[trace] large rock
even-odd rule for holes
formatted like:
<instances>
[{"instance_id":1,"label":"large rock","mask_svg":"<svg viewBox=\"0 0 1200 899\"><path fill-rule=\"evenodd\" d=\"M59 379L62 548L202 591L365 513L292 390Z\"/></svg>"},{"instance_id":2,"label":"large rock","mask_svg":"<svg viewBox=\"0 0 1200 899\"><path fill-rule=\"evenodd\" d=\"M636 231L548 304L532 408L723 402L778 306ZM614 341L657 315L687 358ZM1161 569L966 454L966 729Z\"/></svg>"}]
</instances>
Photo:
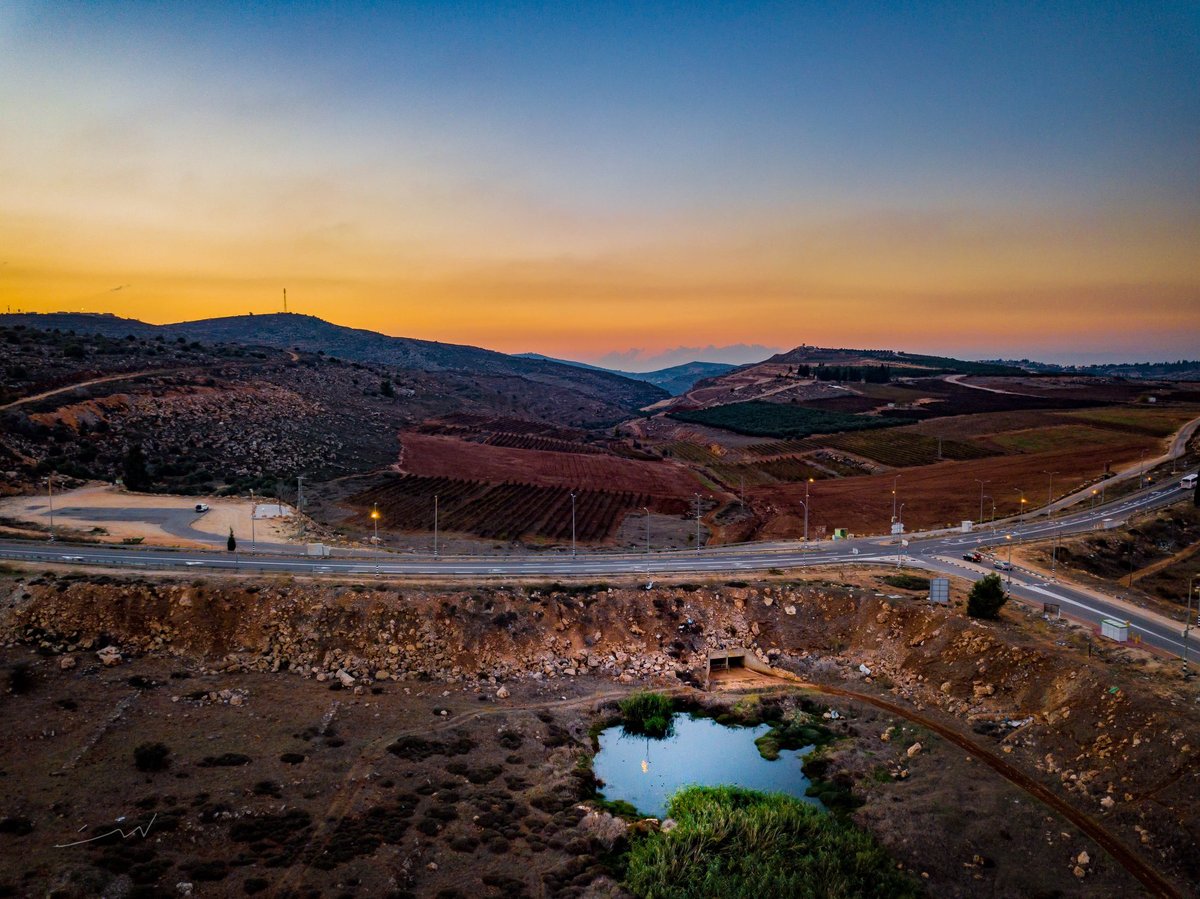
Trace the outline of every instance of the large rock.
<instances>
[{"instance_id":1,"label":"large rock","mask_svg":"<svg viewBox=\"0 0 1200 899\"><path fill-rule=\"evenodd\" d=\"M120 664L123 660L120 652L115 646L107 646L96 652L97 657L101 663L107 667L112 667Z\"/></svg>"}]
</instances>

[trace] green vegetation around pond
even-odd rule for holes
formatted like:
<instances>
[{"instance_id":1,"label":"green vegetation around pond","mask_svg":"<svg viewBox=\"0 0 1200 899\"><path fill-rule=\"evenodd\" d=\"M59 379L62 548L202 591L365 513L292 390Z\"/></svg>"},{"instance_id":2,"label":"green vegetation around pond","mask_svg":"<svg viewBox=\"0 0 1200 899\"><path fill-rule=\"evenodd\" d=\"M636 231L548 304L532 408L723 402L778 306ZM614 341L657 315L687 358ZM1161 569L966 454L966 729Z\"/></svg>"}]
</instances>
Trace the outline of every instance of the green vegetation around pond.
<instances>
[{"instance_id":1,"label":"green vegetation around pond","mask_svg":"<svg viewBox=\"0 0 1200 899\"><path fill-rule=\"evenodd\" d=\"M910 423L900 419L842 413L760 401L748 401L704 409L672 412L670 417L683 421L716 427L747 435L783 438L801 438L816 434L828 434L901 425Z\"/></svg>"},{"instance_id":2,"label":"green vegetation around pond","mask_svg":"<svg viewBox=\"0 0 1200 899\"><path fill-rule=\"evenodd\" d=\"M619 703L622 725L627 733L655 738L662 738L670 734L674 710L674 703L669 695L648 691L639 691L630 695Z\"/></svg>"},{"instance_id":3,"label":"green vegetation around pond","mask_svg":"<svg viewBox=\"0 0 1200 899\"><path fill-rule=\"evenodd\" d=\"M859 829L846 817L829 814L795 798L728 787L691 787L678 792L671 800L668 813L679 825L668 833L653 833L633 844L626 869L626 886L643 899L671 899L792 897L818 899L848 899L852 897L919 897L919 884L895 868L895 863L869 833Z\"/></svg>"}]
</instances>

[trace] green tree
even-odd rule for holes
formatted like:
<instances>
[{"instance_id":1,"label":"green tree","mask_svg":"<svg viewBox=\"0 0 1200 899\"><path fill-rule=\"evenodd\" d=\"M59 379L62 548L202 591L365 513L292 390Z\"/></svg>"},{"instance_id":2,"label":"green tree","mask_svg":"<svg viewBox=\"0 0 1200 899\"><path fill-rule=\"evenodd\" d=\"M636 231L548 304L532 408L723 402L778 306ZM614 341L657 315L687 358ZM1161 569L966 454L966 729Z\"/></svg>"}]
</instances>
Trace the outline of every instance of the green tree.
<instances>
[{"instance_id":1,"label":"green tree","mask_svg":"<svg viewBox=\"0 0 1200 899\"><path fill-rule=\"evenodd\" d=\"M232 528L230 530L227 542L227 547L228 551L233 552L236 550L237 543Z\"/></svg>"},{"instance_id":2,"label":"green tree","mask_svg":"<svg viewBox=\"0 0 1200 899\"><path fill-rule=\"evenodd\" d=\"M123 461L123 480L126 487L132 490L139 490L144 488L148 485L150 480L143 451L140 443L134 443L128 448Z\"/></svg>"},{"instance_id":3,"label":"green tree","mask_svg":"<svg viewBox=\"0 0 1200 899\"><path fill-rule=\"evenodd\" d=\"M391 379L385 378L381 381L380 392L383 396L391 398L395 396L393 385Z\"/></svg>"},{"instance_id":4,"label":"green tree","mask_svg":"<svg viewBox=\"0 0 1200 899\"><path fill-rule=\"evenodd\" d=\"M1001 608L1008 599L999 576L993 573L986 576L981 580L975 583L968 597L967 613L970 617L985 619L997 619Z\"/></svg>"}]
</instances>

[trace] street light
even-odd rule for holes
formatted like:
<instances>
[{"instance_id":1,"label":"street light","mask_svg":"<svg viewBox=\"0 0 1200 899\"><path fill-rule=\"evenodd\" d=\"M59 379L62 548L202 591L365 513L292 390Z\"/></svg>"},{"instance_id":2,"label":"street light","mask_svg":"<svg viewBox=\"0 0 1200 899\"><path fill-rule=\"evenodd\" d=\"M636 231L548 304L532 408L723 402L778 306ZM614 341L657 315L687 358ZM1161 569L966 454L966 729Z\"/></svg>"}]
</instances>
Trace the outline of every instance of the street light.
<instances>
[{"instance_id":1,"label":"street light","mask_svg":"<svg viewBox=\"0 0 1200 899\"><path fill-rule=\"evenodd\" d=\"M373 520L374 530L374 534L373 541L377 546L379 542L378 533L378 521L381 516L375 503L369 517Z\"/></svg>"},{"instance_id":2,"label":"street light","mask_svg":"<svg viewBox=\"0 0 1200 899\"><path fill-rule=\"evenodd\" d=\"M439 553L439 547L438 543L439 537L439 523L438 519L439 515L439 496L435 494L434 499L434 557L437 557Z\"/></svg>"},{"instance_id":3,"label":"street light","mask_svg":"<svg viewBox=\"0 0 1200 899\"><path fill-rule=\"evenodd\" d=\"M1189 582L1187 596L1187 608L1185 614L1184 630L1182 634L1183 642L1183 661L1182 672L1185 680L1188 676L1188 647L1189 635L1192 624L1192 597L1196 592L1198 603L1198 612L1200 612L1200 592L1195 589L1196 582L1200 579L1200 575L1194 575Z\"/></svg>"},{"instance_id":4,"label":"street light","mask_svg":"<svg viewBox=\"0 0 1200 899\"><path fill-rule=\"evenodd\" d=\"M1092 499L1091 506L1091 510L1094 511L1096 503L1096 498L1099 493L1098 489L1093 488L1091 492Z\"/></svg>"},{"instance_id":5,"label":"street light","mask_svg":"<svg viewBox=\"0 0 1200 899\"><path fill-rule=\"evenodd\" d=\"M1056 571L1056 562L1058 535L1057 523L1053 518L1052 500L1053 494L1053 477L1058 472L1048 471L1042 471L1049 475L1047 511L1046 509L1047 518L1052 522L1053 537L1052 550L1052 576Z\"/></svg>"},{"instance_id":6,"label":"street light","mask_svg":"<svg viewBox=\"0 0 1200 899\"><path fill-rule=\"evenodd\" d=\"M571 505L571 528L572 554L573 558L576 557L576 493L570 493Z\"/></svg>"},{"instance_id":7,"label":"street light","mask_svg":"<svg viewBox=\"0 0 1200 899\"><path fill-rule=\"evenodd\" d=\"M893 480L892 499L893 499L892 522L897 521L897 486L900 475L896 475Z\"/></svg>"},{"instance_id":8,"label":"street light","mask_svg":"<svg viewBox=\"0 0 1200 899\"><path fill-rule=\"evenodd\" d=\"M996 503L994 497L988 494L985 498L991 501L992 508L990 517L989 518L989 523L992 527L994 533L995 526L996 508Z\"/></svg>"},{"instance_id":9,"label":"street light","mask_svg":"<svg viewBox=\"0 0 1200 899\"><path fill-rule=\"evenodd\" d=\"M1006 572L1008 590L1011 591L1012 569L1012 557L1013 535L1010 533L1006 535L1006 540L1008 543L1008 568Z\"/></svg>"},{"instance_id":10,"label":"street light","mask_svg":"<svg viewBox=\"0 0 1200 899\"><path fill-rule=\"evenodd\" d=\"M806 493L805 491L804 510L805 514L804 521L804 540L807 544L809 537L808 521L809 517L809 491L810 485L814 482L814 478L810 477L805 482Z\"/></svg>"},{"instance_id":11,"label":"street light","mask_svg":"<svg viewBox=\"0 0 1200 899\"><path fill-rule=\"evenodd\" d=\"M696 551L700 552L700 518L701 514L700 503L700 493L694 493L696 505L696 536L695 540L696 546Z\"/></svg>"},{"instance_id":12,"label":"street light","mask_svg":"<svg viewBox=\"0 0 1200 899\"><path fill-rule=\"evenodd\" d=\"M1048 492L1047 513L1048 518L1052 518L1052 508L1051 510L1053 493L1053 477L1058 472L1050 471L1042 471L1049 476Z\"/></svg>"},{"instance_id":13,"label":"street light","mask_svg":"<svg viewBox=\"0 0 1200 899\"><path fill-rule=\"evenodd\" d=\"M903 531L903 510L906 503L900 503L898 517L898 521L901 526L901 530Z\"/></svg>"},{"instance_id":14,"label":"street light","mask_svg":"<svg viewBox=\"0 0 1200 899\"><path fill-rule=\"evenodd\" d=\"M1017 492L1020 496L1020 500L1018 516L1018 525L1023 521L1024 506L1028 503L1025 497L1023 489L1013 488L1013 492Z\"/></svg>"},{"instance_id":15,"label":"street light","mask_svg":"<svg viewBox=\"0 0 1200 899\"><path fill-rule=\"evenodd\" d=\"M984 486L990 480L972 479L980 485L980 504L978 521L982 522L984 514Z\"/></svg>"},{"instance_id":16,"label":"street light","mask_svg":"<svg viewBox=\"0 0 1200 899\"><path fill-rule=\"evenodd\" d=\"M648 507L643 507L646 514L646 571L648 582L649 580L650 568L650 511Z\"/></svg>"},{"instance_id":17,"label":"street light","mask_svg":"<svg viewBox=\"0 0 1200 899\"><path fill-rule=\"evenodd\" d=\"M250 489L251 503L251 520L252 546L256 546L255 522L256 504L254 490Z\"/></svg>"}]
</instances>

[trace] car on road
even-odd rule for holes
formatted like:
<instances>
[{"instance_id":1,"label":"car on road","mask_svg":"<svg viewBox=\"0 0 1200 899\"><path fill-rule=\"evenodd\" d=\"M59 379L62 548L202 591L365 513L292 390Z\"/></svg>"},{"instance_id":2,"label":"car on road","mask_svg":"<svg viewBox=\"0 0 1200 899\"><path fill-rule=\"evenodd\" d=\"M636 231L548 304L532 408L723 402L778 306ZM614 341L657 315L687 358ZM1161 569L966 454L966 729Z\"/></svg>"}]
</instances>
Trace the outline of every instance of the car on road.
<instances>
[{"instance_id":1,"label":"car on road","mask_svg":"<svg viewBox=\"0 0 1200 899\"><path fill-rule=\"evenodd\" d=\"M962 557L964 560L975 563L983 563L983 556L977 552L967 552Z\"/></svg>"},{"instance_id":2,"label":"car on road","mask_svg":"<svg viewBox=\"0 0 1200 899\"><path fill-rule=\"evenodd\" d=\"M210 509L209 505L204 503L197 503L195 506L195 513L203 513L209 511Z\"/></svg>"},{"instance_id":3,"label":"car on road","mask_svg":"<svg viewBox=\"0 0 1200 899\"><path fill-rule=\"evenodd\" d=\"M1005 560L996 560L994 564L995 569L1003 571L1011 571L1013 567L1012 563Z\"/></svg>"},{"instance_id":4,"label":"car on road","mask_svg":"<svg viewBox=\"0 0 1200 899\"><path fill-rule=\"evenodd\" d=\"M75 562L79 562L83 561L83 557L76 555L63 555L61 558L65 561Z\"/></svg>"}]
</instances>

